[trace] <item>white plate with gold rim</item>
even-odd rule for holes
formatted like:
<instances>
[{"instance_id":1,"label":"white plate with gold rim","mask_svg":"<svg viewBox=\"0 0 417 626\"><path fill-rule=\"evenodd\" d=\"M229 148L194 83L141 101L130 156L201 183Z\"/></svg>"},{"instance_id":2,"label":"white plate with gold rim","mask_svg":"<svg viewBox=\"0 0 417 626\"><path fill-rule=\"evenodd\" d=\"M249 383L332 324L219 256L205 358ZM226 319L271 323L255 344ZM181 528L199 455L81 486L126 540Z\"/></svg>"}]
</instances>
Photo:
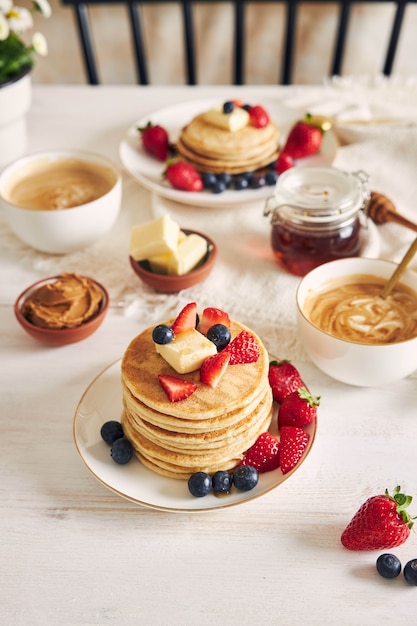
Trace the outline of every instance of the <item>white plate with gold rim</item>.
<instances>
[{"instance_id":1,"label":"white plate with gold rim","mask_svg":"<svg viewBox=\"0 0 417 626\"><path fill-rule=\"evenodd\" d=\"M317 423L311 424L305 429L310 435L308 446L301 460L295 468L284 476L280 469L261 474L258 485L250 492L240 492L235 489L227 496L217 497L212 493L202 498L194 498L188 491L187 481L167 478L159 475L148 469L135 458L125 465L117 465L110 457L110 447L102 439L100 433L101 425L110 420L120 421L122 409L121 360L118 360L102 371L88 386L81 398L75 412L73 430L75 443L81 458L92 475L107 488L121 496L140 505L153 509L176 512L203 512L231 507L257 498L276 488L298 470L308 455L314 443ZM271 433L277 435L275 411Z\"/></svg>"},{"instance_id":2,"label":"white plate with gold rim","mask_svg":"<svg viewBox=\"0 0 417 626\"><path fill-rule=\"evenodd\" d=\"M164 180L163 175L165 164L148 155L143 149L138 128L143 128L150 120L154 125L159 124L167 130L171 143L175 143L183 126L189 122L195 115L208 110L222 102L220 98L215 99L190 101L169 106L156 111L132 123L119 145L119 155L123 165L133 178L145 188L162 196L180 203L194 205L200 207L209 207L245 204L264 199L271 194L271 187L266 187L241 191L227 190L220 194L214 194L208 191L196 192L187 192L174 189ZM261 102L280 129L282 138L287 134L291 126L302 117L299 112L274 101ZM318 154L308 158L299 160L296 166L315 165L330 165L336 156L337 148L337 141L334 133L330 131L325 133L321 149Z\"/></svg>"}]
</instances>

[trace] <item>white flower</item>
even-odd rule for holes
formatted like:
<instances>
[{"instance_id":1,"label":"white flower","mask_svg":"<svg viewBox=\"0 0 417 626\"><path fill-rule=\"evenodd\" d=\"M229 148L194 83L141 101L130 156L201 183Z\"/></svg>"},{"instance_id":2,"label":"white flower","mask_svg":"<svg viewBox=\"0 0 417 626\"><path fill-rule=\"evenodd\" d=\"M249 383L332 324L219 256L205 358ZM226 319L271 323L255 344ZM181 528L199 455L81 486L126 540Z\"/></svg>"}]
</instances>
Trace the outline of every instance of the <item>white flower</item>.
<instances>
[{"instance_id":1,"label":"white flower","mask_svg":"<svg viewBox=\"0 0 417 626\"><path fill-rule=\"evenodd\" d=\"M49 0L34 0L34 4L37 10L41 13L43 17L48 18L51 16L52 12L51 7L48 1Z\"/></svg>"},{"instance_id":2,"label":"white flower","mask_svg":"<svg viewBox=\"0 0 417 626\"><path fill-rule=\"evenodd\" d=\"M1 12L6 13L10 11L13 5L13 4L12 0L0 0L0 11L3 11Z\"/></svg>"},{"instance_id":3,"label":"white flower","mask_svg":"<svg viewBox=\"0 0 417 626\"><path fill-rule=\"evenodd\" d=\"M47 42L43 34L39 32L35 32L32 39L32 44L35 51L37 53L42 56L46 56L48 52L48 49Z\"/></svg>"},{"instance_id":4,"label":"white flower","mask_svg":"<svg viewBox=\"0 0 417 626\"><path fill-rule=\"evenodd\" d=\"M6 18L4 17L2 13L0 13L0 41L3 41L7 39L10 31L8 22Z\"/></svg>"},{"instance_id":5,"label":"white flower","mask_svg":"<svg viewBox=\"0 0 417 626\"><path fill-rule=\"evenodd\" d=\"M7 14L6 12L6 17L8 18L10 30L19 33L23 32L27 30L33 26L33 20L32 15L29 10L23 7L14 6Z\"/></svg>"}]
</instances>

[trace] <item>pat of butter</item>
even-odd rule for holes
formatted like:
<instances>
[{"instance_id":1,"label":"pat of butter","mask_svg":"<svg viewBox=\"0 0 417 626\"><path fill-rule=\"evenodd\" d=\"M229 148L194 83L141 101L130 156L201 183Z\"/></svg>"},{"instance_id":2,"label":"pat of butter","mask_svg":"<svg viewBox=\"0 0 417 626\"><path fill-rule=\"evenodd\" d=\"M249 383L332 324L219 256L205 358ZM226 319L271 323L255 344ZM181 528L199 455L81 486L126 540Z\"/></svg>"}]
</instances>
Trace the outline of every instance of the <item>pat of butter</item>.
<instances>
[{"instance_id":1,"label":"pat of butter","mask_svg":"<svg viewBox=\"0 0 417 626\"><path fill-rule=\"evenodd\" d=\"M148 259L152 272L162 274L170 274L169 270L170 262L174 256L175 252L167 252L167 253L160 255L153 256ZM184 239L188 236L182 231L180 231L178 241L178 247Z\"/></svg>"},{"instance_id":2,"label":"pat of butter","mask_svg":"<svg viewBox=\"0 0 417 626\"><path fill-rule=\"evenodd\" d=\"M131 256L137 261L145 260L151 257L168 253L177 249L180 229L178 224L171 219L167 214L161 217L144 224L136 225L131 229L130 250Z\"/></svg>"},{"instance_id":3,"label":"pat of butter","mask_svg":"<svg viewBox=\"0 0 417 626\"><path fill-rule=\"evenodd\" d=\"M174 340L167 344L162 345L155 344L156 350L177 373L183 374L192 372L199 369L206 358L217 353L217 349L214 343L209 340L197 330L193 329L176 336Z\"/></svg>"},{"instance_id":4,"label":"pat of butter","mask_svg":"<svg viewBox=\"0 0 417 626\"><path fill-rule=\"evenodd\" d=\"M244 109L237 107L230 113L224 113L222 105L211 110L204 114L204 119L216 126L229 130L234 132L248 125L249 123L249 113Z\"/></svg>"},{"instance_id":5,"label":"pat of butter","mask_svg":"<svg viewBox=\"0 0 417 626\"><path fill-rule=\"evenodd\" d=\"M203 259L207 252L207 240L199 235L192 233L185 238L178 246L177 250L171 254L168 264L168 274L175 275L184 275L190 271Z\"/></svg>"}]
</instances>

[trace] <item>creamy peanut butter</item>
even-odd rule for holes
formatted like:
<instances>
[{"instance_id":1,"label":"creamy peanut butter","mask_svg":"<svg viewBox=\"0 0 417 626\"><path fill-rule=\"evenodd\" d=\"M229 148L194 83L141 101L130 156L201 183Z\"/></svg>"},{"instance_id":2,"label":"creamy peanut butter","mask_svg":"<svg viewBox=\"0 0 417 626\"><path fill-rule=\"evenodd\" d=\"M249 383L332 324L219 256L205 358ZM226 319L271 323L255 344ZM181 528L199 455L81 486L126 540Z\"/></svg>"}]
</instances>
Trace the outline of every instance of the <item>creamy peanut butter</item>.
<instances>
[{"instance_id":1,"label":"creamy peanut butter","mask_svg":"<svg viewBox=\"0 0 417 626\"><path fill-rule=\"evenodd\" d=\"M380 295L387 281L381 277L362 275L351 276L348 284L340 284L340 278L328 283L328 289L321 291L309 290L303 309L304 314L316 326L322 330L338 338L359 343L381 345L401 342L417 337L417 293L402 283L398 283L389 296L384 300Z\"/></svg>"},{"instance_id":2,"label":"creamy peanut butter","mask_svg":"<svg viewBox=\"0 0 417 626\"><path fill-rule=\"evenodd\" d=\"M34 161L18 170L8 181L4 194L5 200L18 207L35 210L61 210L76 207L93 201L107 193L116 183L117 178L114 172L108 167L95 163L74 158L65 158L50 162L47 158Z\"/></svg>"},{"instance_id":3,"label":"creamy peanut butter","mask_svg":"<svg viewBox=\"0 0 417 626\"><path fill-rule=\"evenodd\" d=\"M103 293L92 280L74 273L64 273L53 282L47 283L34 290L23 303L22 310L23 316L34 325L41 328L60 329L76 327L88 321L98 313L103 299Z\"/></svg>"}]
</instances>

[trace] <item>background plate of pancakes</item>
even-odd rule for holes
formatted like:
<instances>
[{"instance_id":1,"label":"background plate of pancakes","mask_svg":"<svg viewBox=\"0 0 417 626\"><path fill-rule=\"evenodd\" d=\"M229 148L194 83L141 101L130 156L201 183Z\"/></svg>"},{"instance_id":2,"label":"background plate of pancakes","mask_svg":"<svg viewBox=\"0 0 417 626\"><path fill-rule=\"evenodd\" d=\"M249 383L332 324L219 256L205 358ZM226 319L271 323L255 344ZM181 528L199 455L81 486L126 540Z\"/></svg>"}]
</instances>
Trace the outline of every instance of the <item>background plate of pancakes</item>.
<instances>
[{"instance_id":1,"label":"background plate of pancakes","mask_svg":"<svg viewBox=\"0 0 417 626\"><path fill-rule=\"evenodd\" d=\"M227 496L217 497L212 493L202 498L194 498L188 491L187 481L164 477L148 469L135 457L125 465L118 465L111 459L110 448L102 439L100 433L101 425L110 420L120 421L122 410L121 359L109 366L90 383L80 400L75 412L73 430L75 444L81 458L94 477L111 491L139 505L158 510L177 512L205 512L238 505L264 495L277 487L299 469L309 453L314 442L316 430L316 423L305 428L310 435L309 445L302 459L294 469L284 476L279 469L260 475L259 484L250 492L240 492L234 489ZM270 432L276 435L277 431L271 426ZM272 422L276 424L276 410Z\"/></svg>"},{"instance_id":2,"label":"background plate of pancakes","mask_svg":"<svg viewBox=\"0 0 417 626\"><path fill-rule=\"evenodd\" d=\"M218 97L217 99L189 101L166 107L150 114L143 118L132 123L119 145L119 154L122 164L134 179L147 189L176 202L202 207L238 205L264 200L271 194L271 187L266 187L241 191L227 190L220 194L214 194L210 191L194 192L185 192L174 189L162 177L166 165L146 153L142 146L139 128L145 127L149 121L155 125L159 124L167 130L171 143L175 143L178 139L182 128L189 124L194 117L223 103ZM304 116L306 112L301 112L283 105L278 102L265 100L261 102L278 128L280 135L280 142L282 146L288 132L293 124ZM308 158L299 160L296 166L315 165L330 165L336 156L337 146L337 140L332 131L327 131L324 136L322 147L318 154Z\"/></svg>"}]
</instances>

